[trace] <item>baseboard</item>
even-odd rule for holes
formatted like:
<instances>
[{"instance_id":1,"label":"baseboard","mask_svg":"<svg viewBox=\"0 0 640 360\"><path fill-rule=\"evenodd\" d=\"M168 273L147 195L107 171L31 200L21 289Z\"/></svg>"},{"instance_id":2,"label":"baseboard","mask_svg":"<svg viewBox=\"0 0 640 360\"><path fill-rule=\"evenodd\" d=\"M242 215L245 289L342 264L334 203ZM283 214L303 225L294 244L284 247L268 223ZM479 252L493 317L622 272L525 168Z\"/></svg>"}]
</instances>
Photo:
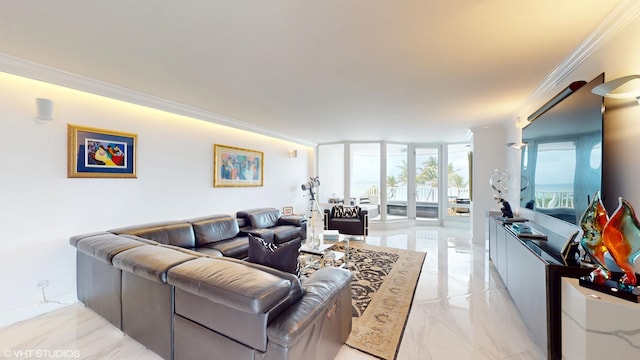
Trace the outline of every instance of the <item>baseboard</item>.
<instances>
[{"instance_id":1,"label":"baseboard","mask_svg":"<svg viewBox=\"0 0 640 360\"><path fill-rule=\"evenodd\" d=\"M28 304L5 312L0 314L0 327L4 327L12 324L38 316L78 302L77 297L75 293L69 293L54 297L45 302L41 301Z\"/></svg>"}]
</instances>

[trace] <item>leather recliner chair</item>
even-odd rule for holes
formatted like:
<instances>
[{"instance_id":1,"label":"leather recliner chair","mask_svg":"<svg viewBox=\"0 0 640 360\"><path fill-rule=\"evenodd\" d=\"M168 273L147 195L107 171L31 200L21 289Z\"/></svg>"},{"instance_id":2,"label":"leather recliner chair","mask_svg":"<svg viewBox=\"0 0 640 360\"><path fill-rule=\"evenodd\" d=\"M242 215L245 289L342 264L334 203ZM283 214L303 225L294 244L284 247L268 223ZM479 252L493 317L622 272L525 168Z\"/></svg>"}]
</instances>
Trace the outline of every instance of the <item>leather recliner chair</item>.
<instances>
[{"instance_id":1,"label":"leather recliner chair","mask_svg":"<svg viewBox=\"0 0 640 360\"><path fill-rule=\"evenodd\" d=\"M351 209L358 212L352 216L341 216L339 209L343 205L338 205L328 209L324 209L324 230L338 230L339 233L344 234L361 236L365 239L368 234L368 210L358 207L360 206L351 207Z\"/></svg>"}]
</instances>

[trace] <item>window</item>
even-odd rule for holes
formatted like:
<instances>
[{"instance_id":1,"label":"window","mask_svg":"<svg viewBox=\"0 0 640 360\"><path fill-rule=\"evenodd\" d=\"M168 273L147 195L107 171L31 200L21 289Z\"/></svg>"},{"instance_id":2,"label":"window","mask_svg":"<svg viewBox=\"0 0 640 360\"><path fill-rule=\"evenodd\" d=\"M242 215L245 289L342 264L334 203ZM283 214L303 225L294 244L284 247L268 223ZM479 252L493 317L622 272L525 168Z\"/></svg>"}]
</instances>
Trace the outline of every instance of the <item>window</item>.
<instances>
[{"instance_id":1,"label":"window","mask_svg":"<svg viewBox=\"0 0 640 360\"><path fill-rule=\"evenodd\" d=\"M389 218L400 217L407 218L406 210L402 211L399 210L402 205L406 208L407 201L408 175L407 157L408 147L406 144L387 144L386 180L387 204L386 211Z\"/></svg>"},{"instance_id":2,"label":"window","mask_svg":"<svg viewBox=\"0 0 640 360\"><path fill-rule=\"evenodd\" d=\"M350 169L350 191L352 203L357 204L361 203L375 205L379 205L380 179L380 143L356 143L350 145L350 154L351 158Z\"/></svg>"},{"instance_id":3,"label":"window","mask_svg":"<svg viewBox=\"0 0 640 360\"><path fill-rule=\"evenodd\" d=\"M469 158L469 144L451 144L447 146L448 152L448 157L447 174L448 178L447 185L448 187L447 192L449 208L448 214L454 216L469 216L470 210L470 188L469 173L470 169Z\"/></svg>"},{"instance_id":4,"label":"window","mask_svg":"<svg viewBox=\"0 0 640 360\"><path fill-rule=\"evenodd\" d=\"M321 206L329 206L334 203L340 203L367 206L371 220L389 221L413 219L422 220L424 224L434 224L442 222L446 217L464 220L469 218L470 202L470 153L468 144L443 144L423 145L377 142L347 142L335 144L318 144L318 174L321 183L318 198Z\"/></svg>"}]
</instances>

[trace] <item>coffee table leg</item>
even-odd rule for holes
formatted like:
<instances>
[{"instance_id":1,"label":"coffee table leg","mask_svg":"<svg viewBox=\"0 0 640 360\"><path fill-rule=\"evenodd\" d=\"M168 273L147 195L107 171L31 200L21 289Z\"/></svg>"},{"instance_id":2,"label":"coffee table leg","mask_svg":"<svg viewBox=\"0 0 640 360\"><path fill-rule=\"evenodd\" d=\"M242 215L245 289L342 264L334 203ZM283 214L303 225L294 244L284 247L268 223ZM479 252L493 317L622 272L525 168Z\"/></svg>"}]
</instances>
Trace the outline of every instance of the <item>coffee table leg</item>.
<instances>
[{"instance_id":1,"label":"coffee table leg","mask_svg":"<svg viewBox=\"0 0 640 360\"><path fill-rule=\"evenodd\" d=\"M349 254L350 249L349 248L349 238L346 238L345 241L345 256L344 258L345 268L348 268Z\"/></svg>"}]
</instances>

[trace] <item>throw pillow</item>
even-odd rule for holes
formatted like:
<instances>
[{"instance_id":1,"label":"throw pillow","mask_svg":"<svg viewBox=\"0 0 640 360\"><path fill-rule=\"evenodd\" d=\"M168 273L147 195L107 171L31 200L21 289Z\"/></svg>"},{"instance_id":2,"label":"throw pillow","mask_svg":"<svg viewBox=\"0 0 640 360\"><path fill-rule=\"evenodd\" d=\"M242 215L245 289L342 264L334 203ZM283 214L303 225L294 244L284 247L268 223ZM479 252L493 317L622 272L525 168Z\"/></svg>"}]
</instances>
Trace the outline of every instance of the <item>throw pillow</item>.
<instances>
[{"instance_id":1,"label":"throw pillow","mask_svg":"<svg viewBox=\"0 0 640 360\"><path fill-rule=\"evenodd\" d=\"M344 216L346 218L357 218L359 217L360 209L358 206L353 206L355 207L345 207Z\"/></svg>"},{"instance_id":2,"label":"throw pillow","mask_svg":"<svg viewBox=\"0 0 640 360\"><path fill-rule=\"evenodd\" d=\"M347 206L335 206L334 209L334 213L333 217L338 218L357 218L359 217L360 209L358 206L351 207Z\"/></svg>"},{"instance_id":3,"label":"throw pillow","mask_svg":"<svg viewBox=\"0 0 640 360\"><path fill-rule=\"evenodd\" d=\"M300 276L300 271L299 258L301 241L291 241L281 245L266 242L261 238L249 233L249 248L248 261L273 268Z\"/></svg>"}]
</instances>

